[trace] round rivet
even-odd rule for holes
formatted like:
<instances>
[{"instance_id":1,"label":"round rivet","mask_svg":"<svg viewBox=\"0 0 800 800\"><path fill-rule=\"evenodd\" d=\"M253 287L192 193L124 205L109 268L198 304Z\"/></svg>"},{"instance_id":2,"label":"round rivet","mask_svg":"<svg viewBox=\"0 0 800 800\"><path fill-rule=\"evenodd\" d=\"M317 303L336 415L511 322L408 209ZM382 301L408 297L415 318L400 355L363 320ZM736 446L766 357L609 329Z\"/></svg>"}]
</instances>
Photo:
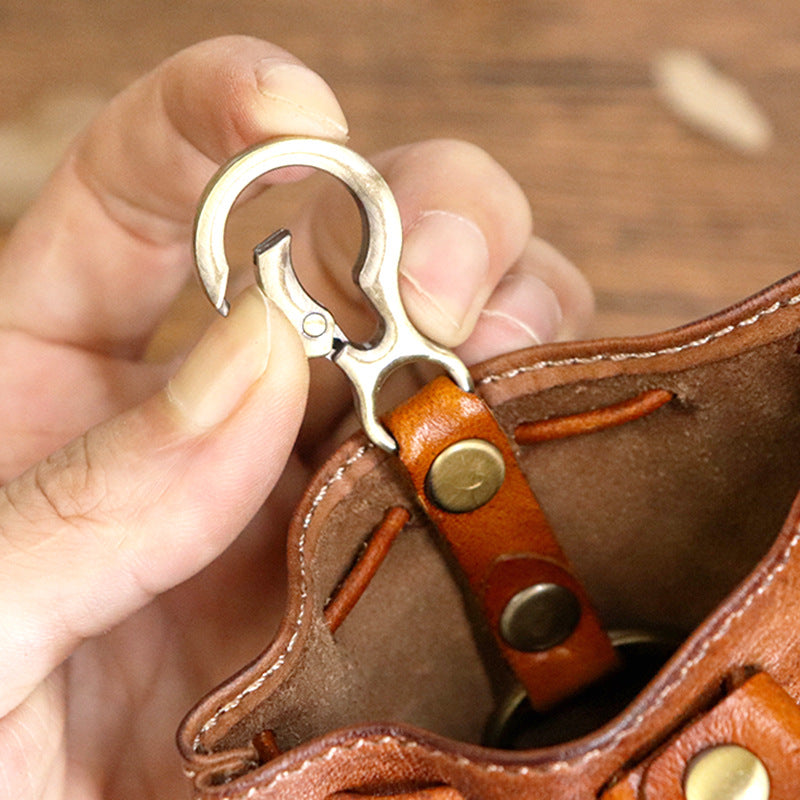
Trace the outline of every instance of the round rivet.
<instances>
[{"instance_id":1,"label":"round rivet","mask_svg":"<svg viewBox=\"0 0 800 800\"><path fill-rule=\"evenodd\" d=\"M323 314L316 312L311 312L304 317L302 324L303 333L310 338L317 338L323 335L327 329L327 322Z\"/></svg>"},{"instance_id":2,"label":"round rivet","mask_svg":"<svg viewBox=\"0 0 800 800\"><path fill-rule=\"evenodd\" d=\"M751 751L738 745L727 744L713 747L697 755L690 763L686 770L684 782L684 794L688 800L768 800L770 793L770 783L768 773L762 761Z\"/></svg>"},{"instance_id":3,"label":"round rivet","mask_svg":"<svg viewBox=\"0 0 800 800\"><path fill-rule=\"evenodd\" d=\"M498 491L505 477L505 463L499 450L488 441L476 438L463 440L446 447L433 461L426 479L426 490L430 498L439 508L452 513L462 513L472 511L486 504Z\"/></svg>"},{"instance_id":4,"label":"round rivet","mask_svg":"<svg viewBox=\"0 0 800 800\"><path fill-rule=\"evenodd\" d=\"M502 613L500 620L500 631L503 638L514 649L525 652L537 652L551 649L564 641L573 633L579 622L581 615L580 603L574 593L565 587L552 583L541 583L523 589L511 598Z\"/></svg>"}]
</instances>

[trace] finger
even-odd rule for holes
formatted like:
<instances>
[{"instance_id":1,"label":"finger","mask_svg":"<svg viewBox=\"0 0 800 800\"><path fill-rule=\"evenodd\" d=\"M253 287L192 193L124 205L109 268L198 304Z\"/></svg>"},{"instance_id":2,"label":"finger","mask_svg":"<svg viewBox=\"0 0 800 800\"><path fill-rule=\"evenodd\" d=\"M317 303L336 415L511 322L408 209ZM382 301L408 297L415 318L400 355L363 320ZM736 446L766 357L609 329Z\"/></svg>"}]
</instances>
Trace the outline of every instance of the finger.
<instances>
[{"instance_id":1,"label":"finger","mask_svg":"<svg viewBox=\"0 0 800 800\"><path fill-rule=\"evenodd\" d=\"M377 157L374 162L388 182L397 201L404 228L404 245L400 268L400 286L404 304L413 323L430 338L450 346L464 342L474 326L481 308L505 272L517 261L530 237L531 217L529 205L517 183L484 151L460 141L431 141L399 148ZM351 278L351 266L359 250L361 234L360 221L349 206L351 201L343 191L327 191L290 226L294 232L295 262L303 267L300 277L313 297L332 308L344 331L355 340L368 340L376 323L373 315ZM323 430L329 430L351 406L349 387L331 370L323 367L313 371L312 397L325 397L324 402L312 404L302 440L314 446Z\"/></svg>"},{"instance_id":2,"label":"finger","mask_svg":"<svg viewBox=\"0 0 800 800\"><path fill-rule=\"evenodd\" d=\"M542 239L533 236L521 257L499 283L481 311L475 329L466 342L456 349L458 354L469 365L501 354L547 342L576 338L585 332L593 316L594 302L592 289L583 274L562 254Z\"/></svg>"},{"instance_id":3,"label":"finger","mask_svg":"<svg viewBox=\"0 0 800 800\"><path fill-rule=\"evenodd\" d=\"M141 402L162 387L174 369L173 364L151 364L111 358L102 354L89 353L57 342L44 342L17 331L0 331L0 383L3 387L0 397L0 437L5 444L0 450L0 485L8 481L91 426Z\"/></svg>"},{"instance_id":4,"label":"finger","mask_svg":"<svg viewBox=\"0 0 800 800\"><path fill-rule=\"evenodd\" d=\"M307 385L306 364L297 335L257 290L250 290L236 302L229 318L216 321L164 390L134 409L95 428L5 486L0 495L0 606L5 610L0 631L0 717L15 706L83 639L109 628L158 593L189 577L221 552L251 518L282 471L302 417Z\"/></svg>"},{"instance_id":5,"label":"finger","mask_svg":"<svg viewBox=\"0 0 800 800\"><path fill-rule=\"evenodd\" d=\"M347 135L344 118L334 95L322 79L280 48L249 37L228 37L196 45L176 55L117 97L75 144L28 215L19 224L0 259L0 323L45 338L117 354L137 355L191 269L189 237L198 197L217 166L247 146L280 134L300 134L342 139Z\"/></svg>"},{"instance_id":6,"label":"finger","mask_svg":"<svg viewBox=\"0 0 800 800\"><path fill-rule=\"evenodd\" d=\"M401 293L410 318L421 332L443 345L453 347L463 342L473 330L480 312L497 283L518 257L530 234L532 224L530 206L520 187L500 165L479 148L461 143L433 142L425 154L420 154L403 168L397 191L400 205L404 210L407 230L400 270Z\"/></svg>"},{"instance_id":7,"label":"finger","mask_svg":"<svg viewBox=\"0 0 800 800\"><path fill-rule=\"evenodd\" d=\"M38 685L28 698L26 703L12 710L0 720L0 785L4 790L4 796L10 798L43 798L63 796L62 782L65 768L65 751L61 736L54 736L52 732L63 730L66 716L63 675L54 674L47 680ZM69 789L77 789L72 783Z\"/></svg>"},{"instance_id":8,"label":"finger","mask_svg":"<svg viewBox=\"0 0 800 800\"><path fill-rule=\"evenodd\" d=\"M464 341L475 325L480 309L503 274L520 255L531 233L531 209L519 186L503 168L481 149L461 141L435 140L398 148L375 157L374 163L390 185L400 211L404 233L403 251L399 268L401 295L410 319L425 334L443 345L454 346ZM342 224L348 199L341 193L330 192L322 196L316 207L308 210L298 225L308 230L313 250L308 254L310 287L346 296L351 305L343 322L356 326L368 313L360 293L351 280L349 267L359 248L360 226Z\"/></svg>"}]
</instances>

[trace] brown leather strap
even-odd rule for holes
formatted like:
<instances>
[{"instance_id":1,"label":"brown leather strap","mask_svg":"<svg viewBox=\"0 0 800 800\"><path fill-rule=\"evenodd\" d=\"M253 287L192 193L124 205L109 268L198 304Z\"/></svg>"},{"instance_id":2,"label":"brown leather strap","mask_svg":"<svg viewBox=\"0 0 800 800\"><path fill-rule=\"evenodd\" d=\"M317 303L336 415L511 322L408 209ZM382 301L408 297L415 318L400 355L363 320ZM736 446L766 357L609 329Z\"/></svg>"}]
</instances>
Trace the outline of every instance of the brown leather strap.
<instances>
[{"instance_id":1,"label":"brown leather strap","mask_svg":"<svg viewBox=\"0 0 800 800\"><path fill-rule=\"evenodd\" d=\"M768 674L760 673L748 680L706 714L673 739L657 756L632 770L601 796L601 800L684 800L686 781L692 766L697 766L699 760L721 746L736 745L752 753L764 766L768 775L770 800L796 800L800 778L800 707ZM735 777L726 772L724 765L717 768L719 783L723 785Z\"/></svg>"},{"instance_id":2,"label":"brown leather strap","mask_svg":"<svg viewBox=\"0 0 800 800\"><path fill-rule=\"evenodd\" d=\"M463 392L446 378L439 378L387 417L386 423L399 445L399 456L411 477L422 505L449 545L482 606L500 650L527 691L533 707L543 711L606 673L617 664L616 656L584 589L573 573L518 465L507 439L484 402L477 395ZM505 463L505 477L497 493L481 507L465 513L450 513L439 508L426 492L426 480L433 460L450 445L468 439L481 439L497 447ZM500 632L500 617L509 600L522 590L537 584L554 584L568 589L580 602L580 620L570 636L558 645L542 652L523 652L508 645Z\"/></svg>"}]
</instances>

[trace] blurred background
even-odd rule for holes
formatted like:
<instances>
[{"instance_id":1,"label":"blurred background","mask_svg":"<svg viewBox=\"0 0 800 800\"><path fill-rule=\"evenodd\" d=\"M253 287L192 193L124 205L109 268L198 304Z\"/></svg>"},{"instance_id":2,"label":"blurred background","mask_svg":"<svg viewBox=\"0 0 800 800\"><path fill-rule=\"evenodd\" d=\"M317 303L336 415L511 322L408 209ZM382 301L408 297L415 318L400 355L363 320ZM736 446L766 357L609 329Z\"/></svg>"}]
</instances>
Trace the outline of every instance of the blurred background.
<instances>
[{"instance_id":1,"label":"blurred background","mask_svg":"<svg viewBox=\"0 0 800 800\"><path fill-rule=\"evenodd\" d=\"M487 149L522 184L533 206L537 230L583 268L597 291L598 313L593 335L625 335L649 332L685 323L734 302L797 269L800 237L800 3L777 0L519 0L459 2L440 0L215 0L0 0L0 242L72 135L104 101L171 53L202 38L244 32L279 43L323 75L336 91L350 121L352 148L365 154L415 139L446 136L468 139ZM664 58L674 67L664 79Z\"/></svg>"}]
</instances>

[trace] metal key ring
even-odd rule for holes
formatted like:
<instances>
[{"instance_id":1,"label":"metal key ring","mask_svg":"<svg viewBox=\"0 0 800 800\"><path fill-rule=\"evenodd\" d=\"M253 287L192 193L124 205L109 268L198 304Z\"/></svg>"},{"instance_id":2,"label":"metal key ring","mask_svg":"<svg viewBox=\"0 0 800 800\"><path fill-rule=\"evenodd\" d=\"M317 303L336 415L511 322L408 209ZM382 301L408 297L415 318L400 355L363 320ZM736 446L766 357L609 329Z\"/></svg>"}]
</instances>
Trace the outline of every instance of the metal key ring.
<instances>
[{"instance_id":1,"label":"metal key ring","mask_svg":"<svg viewBox=\"0 0 800 800\"><path fill-rule=\"evenodd\" d=\"M376 339L364 345L348 341L330 312L305 292L292 265L290 248L291 234L286 230L276 231L255 248L256 278L263 292L276 304L299 331L307 357L325 356L341 367L353 384L356 408L368 437L377 445L390 452L396 452L398 444L377 418L376 397L385 378L401 365L418 360L439 364L462 390L472 391L472 379L466 367L452 352L425 338L410 322L400 299L398 273L402 242L402 224L397 204L386 182L370 163L344 146L326 140L295 137L274 140L247 150L223 167L211 181L201 201L195 225L194 249L197 268L205 292L219 312L226 316L229 308L225 295L230 269L225 254L224 236L226 222L237 197L249 185L264 174L283 167L306 166L322 170L341 180L357 202L364 229L361 251L353 275L382 322Z\"/></svg>"}]
</instances>

